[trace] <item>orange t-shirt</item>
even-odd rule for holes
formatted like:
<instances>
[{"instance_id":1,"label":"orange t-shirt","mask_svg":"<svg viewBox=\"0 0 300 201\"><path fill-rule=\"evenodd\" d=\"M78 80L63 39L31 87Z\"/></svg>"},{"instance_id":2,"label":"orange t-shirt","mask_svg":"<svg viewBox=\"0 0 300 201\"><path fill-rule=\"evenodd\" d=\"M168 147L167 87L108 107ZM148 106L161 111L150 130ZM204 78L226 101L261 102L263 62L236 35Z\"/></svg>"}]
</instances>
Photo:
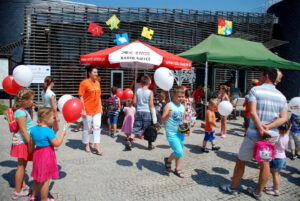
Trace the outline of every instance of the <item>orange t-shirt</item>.
<instances>
[{"instance_id":1,"label":"orange t-shirt","mask_svg":"<svg viewBox=\"0 0 300 201\"><path fill-rule=\"evenodd\" d=\"M101 107L100 105L101 91L100 84L98 81L94 81L94 82L89 79L84 79L80 84L79 88L78 95L83 97L85 111L87 115L94 115L100 112Z\"/></svg>"},{"instance_id":2,"label":"orange t-shirt","mask_svg":"<svg viewBox=\"0 0 300 201\"><path fill-rule=\"evenodd\" d=\"M212 120L212 122L216 123L216 121L215 112L211 111L212 110L207 110L206 113L205 129L205 131L209 131L210 132L215 130L215 128L209 123L208 119L208 115L211 114Z\"/></svg>"}]
</instances>

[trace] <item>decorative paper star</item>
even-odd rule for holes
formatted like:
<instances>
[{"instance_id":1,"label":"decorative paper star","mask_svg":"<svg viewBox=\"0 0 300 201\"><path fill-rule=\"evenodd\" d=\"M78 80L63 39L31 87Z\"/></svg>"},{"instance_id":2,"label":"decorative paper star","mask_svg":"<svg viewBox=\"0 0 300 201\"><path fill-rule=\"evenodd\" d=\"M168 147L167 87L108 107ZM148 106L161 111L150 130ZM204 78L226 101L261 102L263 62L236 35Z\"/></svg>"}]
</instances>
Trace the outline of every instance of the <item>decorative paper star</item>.
<instances>
[{"instance_id":1,"label":"decorative paper star","mask_svg":"<svg viewBox=\"0 0 300 201\"><path fill-rule=\"evenodd\" d=\"M106 21L106 24L112 26L110 28L111 30L115 28L116 29L120 28L118 26L118 25L120 22L120 21L117 17L116 15L113 15L110 19Z\"/></svg>"},{"instance_id":2,"label":"decorative paper star","mask_svg":"<svg viewBox=\"0 0 300 201\"><path fill-rule=\"evenodd\" d=\"M129 43L128 35L129 34L125 33L123 35L122 33L122 37L120 34L116 34L116 40L113 41L118 43L117 44L117 45L121 45L124 44Z\"/></svg>"},{"instance_id":3,"label":"decorative paper star","mask_svg":"<svg viewBox=\"0 0 300 201\"><path fill-rule=\"evenodd\" d=\"M99 36L104 33L102 29L103 29L103 27L94 23L90 23L89 25L88 32L92 33L92 36L96 36L97 34Z\"/></svg>"},{"instance_id":4,"label":"decorative paper star","mask_svg":"<svg viewBox=\"0 0 300 201\"><path fill-rule=\"evenodd\" d=\"M150 29L146 28L148 27L143 27L143 30L141 35L146 38L151 40L153 35L154 35L154 30Z\"/></svg>"}]
</instances>

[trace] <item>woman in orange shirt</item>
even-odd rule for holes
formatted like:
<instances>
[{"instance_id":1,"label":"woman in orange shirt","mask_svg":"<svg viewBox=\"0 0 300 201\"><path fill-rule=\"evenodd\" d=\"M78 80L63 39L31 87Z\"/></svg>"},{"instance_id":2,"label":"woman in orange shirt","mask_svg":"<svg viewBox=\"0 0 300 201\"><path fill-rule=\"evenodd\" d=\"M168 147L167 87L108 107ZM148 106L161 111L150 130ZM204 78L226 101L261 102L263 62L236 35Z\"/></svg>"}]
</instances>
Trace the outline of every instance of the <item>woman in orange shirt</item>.
<instances>
[{"instance_id":1,"label":"woman in orange shirt","mask_svg":"<svg viewBox=\"0 0 300 201\"><path fill-rule=\"evenodd\" d=\"M102 155L100 148L100 138L101 116L103 112L102 110L101 95L101 91L100 84L97 80L98 74L97 67L87 67L87 72L88 78L84 80L80 83L79 90L78 94L82 103L83 103L84 107L82 114L83 126L83 132L82 141L84 145L85 143L85 148L86 152L91 152L89 142L89 132L92 122L93 128L93 141L94 145L93 152L98 155Z\"/></svg>"}]
</instances>

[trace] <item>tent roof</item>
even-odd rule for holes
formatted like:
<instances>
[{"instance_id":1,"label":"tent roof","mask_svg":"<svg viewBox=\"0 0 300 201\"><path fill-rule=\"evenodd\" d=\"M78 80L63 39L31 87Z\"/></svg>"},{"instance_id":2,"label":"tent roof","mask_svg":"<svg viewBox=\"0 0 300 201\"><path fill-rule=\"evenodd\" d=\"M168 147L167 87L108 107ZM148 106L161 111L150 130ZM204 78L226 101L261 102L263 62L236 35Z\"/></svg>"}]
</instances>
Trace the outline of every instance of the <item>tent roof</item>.
<instances>
[{"instance_id":1,"label":"tent roof","mask_svg":"<svg viewBox=\"0 0 300 201\"><path fill-rule=\"evenodd\" d=\"M215 35L211 34L208 38L192 48L182 53L178 54L180 56L190 60L196 63L199 62L212 62L229 64L249 66L266 67L274 67L282 69L293 70L300 70L300 63L289 61L280 57L273 53L263 46L263 44L261 43L249 41L238 38L233 38Z\"/></svg>"}]
</instances>

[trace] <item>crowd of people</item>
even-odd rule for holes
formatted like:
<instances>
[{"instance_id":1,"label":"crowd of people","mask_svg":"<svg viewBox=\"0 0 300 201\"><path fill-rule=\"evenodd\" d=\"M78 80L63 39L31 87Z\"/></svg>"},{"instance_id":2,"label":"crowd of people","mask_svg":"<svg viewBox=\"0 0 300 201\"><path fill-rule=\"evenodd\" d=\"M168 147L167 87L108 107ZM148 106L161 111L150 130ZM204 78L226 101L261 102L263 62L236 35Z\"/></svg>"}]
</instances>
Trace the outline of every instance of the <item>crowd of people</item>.
<instances>
[{"instance_id":1,"label":"crowd of people","mask_svg":"<svg viewBox=\"0 0 300 201\"><path fill-rule=\"evenodd\" d=\"M261 85L258 85L258 81L254 80L245 100L244 104L246 108L244 121L245 135L237 157L231 184L221 184L220 189L225 192L232 194L237 192L239 183L243 176L246 162L252 159L255 147L255 143L264 140L271 142L275 148L275 159L270 162L266 161L259 162L260 171L258 184L255 189L248 188L248 193L258 200L264 191L269 194L279 196L280 170L286 168L285 150L289 142L292 153L291 159L295 159L300 148L300 116L294 114L288 119L287 101L283 94L274 86L281 81L282 74L276 68L265 68L261 75ZM172 172L172 162L175 161L174 174L181 178L185 177L181 167L184 145L184 138L190 135L190 127L194 126L196 119L196 105L201 103L201 90L196 89L193 93L181 87L173 87L171 99L168 92L161 90L158 94L158 100L154 101L155 84L148 75L138 76L138 82L134 82L131 88L135 87L134 97L124 100L126 107L122 107L122 101L116 96L118 88L113 86L111 90L112 96L108 99L109 136L116 138L120 135L117 131L117 126L119 114L122 110L125 114L121 130L126 136L125 149L129 151L134 147L135 136L139 136L142 140L148 127L153 126L158 130L164 127L166 137L172 151L169 156L164 158L164 164L167 172ZM16 96L14 114L20 130L14 135L10 153L12 157L18 158L18 164L15 179L15 188L12 198L17 199L29 195L29 200L35 200L40 190L42 201L54 201L48 197L50 179L59 177L54 147L60 146L66 134L66 128L60 129L56 101L56 96L52 89L55 81L50 77L46 77L42 94L45 106L38 110L38 123L35 127L33 120L33 106L34 92L26 88L20 89ZM84 107L82 113L83 129L82 142L86 152L103 155L100 145L101 141L101 117L104 110L101 99L101 86L97 80L98 74L97 67L87 67L87 78L80 83L78 95ZM221 148L216 145L216 135L220 135L222 139L226 137L226 116L221 116L221 124L216 123L216 108L221 101L230 101L230 90L228 86L221 84L219 97L215 98L210 98L205 116L204 136L201 150L205 153L209 152L207 141L211 143L211 150L217 151ZM31 176L34 180L33 190L25 182L25 171L28 161L34 161ZM155 149L152 138L147 137L149 150ZM273 186L265 187L271 173L273 177ZM93 136L93 147L91 151L89 133L92 129ZM220 128L220 133L215 134L216 128ZM59 136L55 136L59 130L63 130ZM291 126L290 136L286 134ZM149 135L158 135L151 131Z\"/></svg>"}]
</instances>

